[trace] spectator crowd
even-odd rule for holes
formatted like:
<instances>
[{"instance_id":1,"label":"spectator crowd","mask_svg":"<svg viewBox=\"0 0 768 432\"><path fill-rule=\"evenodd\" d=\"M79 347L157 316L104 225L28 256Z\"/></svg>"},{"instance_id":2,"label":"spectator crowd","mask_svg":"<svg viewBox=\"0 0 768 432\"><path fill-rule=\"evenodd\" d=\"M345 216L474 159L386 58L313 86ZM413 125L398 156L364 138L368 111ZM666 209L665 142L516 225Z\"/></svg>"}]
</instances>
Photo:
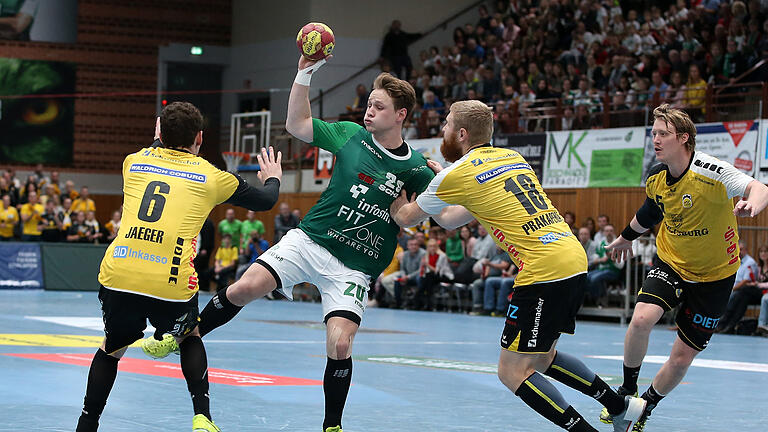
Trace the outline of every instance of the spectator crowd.
<instances>
[{"instance_id":1,"label":"spectator crowd","mask_svg":"<svg viewBox=\"0 0 768 432\"><path fill-rule=\"evenodd\" d=\"M115 211L110 220L101 225L96 218L96 204L90 196L88 186L83 185L78 189L73 181L69 180L62 182L57 171L53 171L47 176L43 173L42 166L38 165L23 183L16 177L14 169L4 170L0 178L0 241L35 241L85 243L109 243L117 235L121 217L120 210Z\"/></svg>"},{"instance_id":2,"label":"spectator crowd","mask_svg":"<svg viewBox=\"0 0 768 432\"><path fill-rule=\"evenodd\" d=\"M665 102L688 111L696 121L704 121L707 84L731 84L768 54L768 2L757 0L682 0L661 2L600 0L499 0L491 11L485 4L478 7L479 20L454 29L453 44L422 51L413 66L406 55L407 45L420 35L405 32L396 20L384 39L381 55L383 68L411 82L416 90L420 108L404 129L406 139L438 136L446 111L453 101L477 99L495 107L496 130L505 133L548 130L567 130L642 125L644 107Z\"/></svg>"}]
</instances>

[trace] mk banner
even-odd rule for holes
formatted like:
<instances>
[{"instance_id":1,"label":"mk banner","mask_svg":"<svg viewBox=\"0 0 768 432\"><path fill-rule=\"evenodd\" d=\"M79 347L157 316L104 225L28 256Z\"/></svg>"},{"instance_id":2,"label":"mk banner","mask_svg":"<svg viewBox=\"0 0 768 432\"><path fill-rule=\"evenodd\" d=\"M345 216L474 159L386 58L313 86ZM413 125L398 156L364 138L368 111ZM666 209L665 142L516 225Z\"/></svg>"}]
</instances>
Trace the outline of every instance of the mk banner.
<instances>
[{"instance_id":1,"label":"mk banner","mask_svg":"<svg viewBox=\"0 0 768 432\"><path fill-rule=\"evenodd\" d=\"M642 127L554 132L547 133L547 141L542 183L544 188L624 187L634 187L640 184L643 164L643 139L646 129Z\"/></svg>"}]
</instances>

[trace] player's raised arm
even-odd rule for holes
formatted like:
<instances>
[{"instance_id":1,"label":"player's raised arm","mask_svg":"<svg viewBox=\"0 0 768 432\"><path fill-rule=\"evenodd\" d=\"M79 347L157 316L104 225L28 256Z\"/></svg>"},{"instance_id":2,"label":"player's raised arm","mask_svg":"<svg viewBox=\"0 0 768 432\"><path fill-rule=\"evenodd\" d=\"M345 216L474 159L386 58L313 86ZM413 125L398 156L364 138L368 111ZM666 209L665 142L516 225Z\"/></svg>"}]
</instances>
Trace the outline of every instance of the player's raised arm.
<instances>
[{"instance_id":1,"label":"player's raised arm","mask_svg":"<svg viewBox=\"0 0 768 432\"><path fill-rule=\"evenodd\" d=\"M310 83L313 73L323 65L326 60L314 61L306 59L304 56L300 56L298 64L298 72L290 93L285 127L290 134L303 141L310 143L313 141L313 129L309 96Z\"/></svg>"}]
</instances>

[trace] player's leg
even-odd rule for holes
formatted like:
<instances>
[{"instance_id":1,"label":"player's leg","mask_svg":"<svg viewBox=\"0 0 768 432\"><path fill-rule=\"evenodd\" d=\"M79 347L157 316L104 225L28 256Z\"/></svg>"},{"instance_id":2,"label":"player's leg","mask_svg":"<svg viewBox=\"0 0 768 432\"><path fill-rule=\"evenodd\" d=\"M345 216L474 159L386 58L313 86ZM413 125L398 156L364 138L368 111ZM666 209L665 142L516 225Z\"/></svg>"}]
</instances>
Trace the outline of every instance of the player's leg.
<instances>
[{"instance_id":1,"label":"player's leg","mask_svg":"<svg viewBox=\"0 0 768 432\"><path fill-rule=\"evenodd\" d=\"M157 334L168 334L174 337L178 344L179 350L181 367L193 405L193 431L215 432L219 430L213 422L210 413L210 404L207 356L198 328L198 295L194 295L188 302L170 302L153 299L149 318L150 322L156 329Z\"/></svg>"},{"instance_id":2,"label":"player's leg","mask_svg":"<svg viewBox=\"0 0 768 432\"><path fill-rule=\"evenodd\" d=\"M623 371L624 381L618 392L626 394L634 394L637 390L637 382L642 362L647 352L650 333L654 326L661 318L665 312L674 308L682 301L681 297L684 288L688 285L672 268L662 261L657 259L654 266L648 274L637 297L635 308L625 336Z\"/></svg>"},{"instance_id":3,"label":"player's leg","mask_svg":"<svg viewBox=\"0 0 768 432\"><path fill-rule=\"evenodd\" d=\"M98 430L98 421L103 411L117 375L118 363L128 346L143 336L143 331L146 326L146 317L141 296L113 291L101 287L98 298L101 302L106 334L101 346L94 355L89 371L83 408L75 432L92 432Z\"/></svg>"},{"instance_id":4,"label":"player's leg","mask_svg":"<svg viewBox=\"0 0 768 432\"><path fill-rule=\"evenodd\" d=\"M659 402L681 382L696 355L707 347L709 341L726 307L735 278L735 275L718 281L684 285L681 293L683 301L675 319L678 329L677 336L669 357L655 377L652 384L642 396L648 403L645 414L635 430L642 431L645 425L645 421Z\"/></svg>"},{"instance_id":5,"label":"player's leg","mask_svg":"<svg viewBox=\"0 0 768 432\"><path fill-rule=\"evenodd\" d=\"M225 324L235 317L245 305L256 299L263 297L279 286L273 270L262 262L258 261L248 268L240 279L231 285L218 291L206 305L200 315L200 334L202 338L211 331Z\"/></svg>"},{"instance_id":6,"label":"player's leg","mask_svg":"<svg viewBox=\"0 0 768 432\"><path fill-rule=\"evenodd\" d=\"M326 346L327 362L323 382L325 401L325 415L323 423L323 430L335 427L341 428L342 415L351 383L353 365L351 356L352 350L352 344L359 325L359 317L354 313L347 311L336 311L327 321L327 331Z\"/></svg>"},{"instance_id":7,"label":"player's leg","mask_svg":"<svg viewBox=\"0 0 768 432\"><path fill-rule=\"evenodd\" d=\"M624 350L624 360L623 373L624 379L622 387L631 394L637 391L637 382L642 362L646 354L651 331L655 325L664 314L664 309L656 304L638 302L635 307L632 318L625 335Z\"/></svg>"},{"instance_id":8,"label":"player's leg","mask_svg":"<svg viewBox=\"0 0 768 432\"><path fill-rule=\"evenodd\" d=\"M324 321L327 327L326 348L327 360L323 382L325 401L325 415L323 423L323 431L341 431L342 415L351 383L353 367L351 355L353 341L364 313L367 295L371 278L361 272L347 267L322 247L306 251L307 263L315 272L308 275L321 291Z\"/></svg>"},{"instance_id":9,"label":"player's leg","mask_svg":"<svg viewBox=\"0 0 768 432\"><path fill-rule=\"evenodd\" d=\"M235 317L244 306L254 300L265 296L278 288L288 299L292 299L292 288L295 284L309 280L304 269L307 265L305 261L307 251L311 248L320 248L302 231L294 228L281 238L280 242L269 249L252 265L248 269L238 281L214 295L200 314L200 333L202 338L212 330L225 324Z\"/></svg>"},{"instance_id":10,"label":"player's leg","mask_svg":"<svg viewBox=\"0 0 768 432\"><path fill-rule=\"evenodd\" d=\"M550 353L542 354L526 354L502 349L499 361L498 376L502 383L513 392L525 403L538 413L560 427L572 431L597 431L565 400L560 392L542 375L536 370L545 368L554 355L554 348Z\"/></svg>"}]
</instances>

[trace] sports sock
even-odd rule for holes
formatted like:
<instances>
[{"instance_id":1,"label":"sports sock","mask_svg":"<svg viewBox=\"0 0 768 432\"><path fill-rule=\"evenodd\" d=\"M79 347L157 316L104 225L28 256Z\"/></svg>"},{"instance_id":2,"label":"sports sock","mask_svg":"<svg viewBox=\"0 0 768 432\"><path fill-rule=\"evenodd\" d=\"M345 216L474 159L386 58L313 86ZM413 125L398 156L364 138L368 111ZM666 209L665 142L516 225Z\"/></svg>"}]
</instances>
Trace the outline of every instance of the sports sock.
<instances>
[{"instance_id":1,"label":"sports sock","mask_svg":"<svg viewBox=\"0 0 768 432\"><path fill-rule=\"evenodd\" d=\"M643 393L641 397L647 401L646 413L650 413L656 406L665 396L661 394L651 385L646 392Z\"/></svg>"},{"instance_id":2,"label":"sports sock","mask_svg":"<svg viewBox=\"0 0 768 432\"><path fill-rule=\"evenodd\" d=\"M181 368L187 383L188 389L192 399L194 414L202 414L211 419L209 406L210 402L206 352L202 341L199 336L189 336L180 343L180 358Z\"/></svg>"},{"instance_id":3,"label":"sports sock","mask_svg":"<svg viewBox=\"0 0 768 432\"><path fill-rule=\"evenodd\" d=\"M335 360L328 357L324 376L323 387L325 398L325 416L323 424L323 430L329 427L341 426L342 413L351 383L353 364L351 357L343 360Z\"/></svg>"},{"instance_id":4,"label":"sports sock","mask_svg":"<svg viewBox=\"0 0 768 432\"><path fill-rule=\"evenodd\" d=\"M109 355L101 349L98 349L92 361L88 376L86 394L84 400L84 406L77 427L76 432L89 432L97 430L99 418L103 411L108 397L116 378L119 359Z\"/></svg>"},{"instance_id":5,"label":"sports sock","mask_svg":"<svg viewBox=\"0 0 768 432\"><path fill-rule=\"evenodd\" d=\"M230 302L226 295L227 287L217 292L211 299L205 307L200 315L200 321L199 326L200 336L203 337L211 331L225 324L237 315L243 306L237 306Z\"/></svg>"},{"instance_id":6,"label":"sports sock","mask_svg":"<svg viewBox=\"0 0 768 432\"><path fill-rule=\"evenodd\" d=\"M578 412L566 402L558 390L545 378L541 374L534 372L520 386L515 394L519 397L530 407L547 419L564 429L575 432L597 432L597 430L590 426Z\"/></svg>"},{"instance_id":7,"label":"sports sock","mask_svg":"<svg viewBox=\"0 0 768 432\"><path fill-rule=\"evenodd\" d=\"M634 394L638 389L637 383L641 366L633 367L629 367L623 364L623 371L624 381L622 385L630 394Z\"/></svg>"},{"instance_id":8,"label":"sports sock","mask_svg":"<svg viewBox=\"0 0 768 432\"><path fill-rule=\"evenodd\" d=\"M556 380L593 398L605 406L608 410L610 414L620 414L624 409L624 398L620 396L614 391L598 376L593 372L579 359L569 354L557 351L554 359L552 363L545 373Z\"/></svg>"}]
</instances>

